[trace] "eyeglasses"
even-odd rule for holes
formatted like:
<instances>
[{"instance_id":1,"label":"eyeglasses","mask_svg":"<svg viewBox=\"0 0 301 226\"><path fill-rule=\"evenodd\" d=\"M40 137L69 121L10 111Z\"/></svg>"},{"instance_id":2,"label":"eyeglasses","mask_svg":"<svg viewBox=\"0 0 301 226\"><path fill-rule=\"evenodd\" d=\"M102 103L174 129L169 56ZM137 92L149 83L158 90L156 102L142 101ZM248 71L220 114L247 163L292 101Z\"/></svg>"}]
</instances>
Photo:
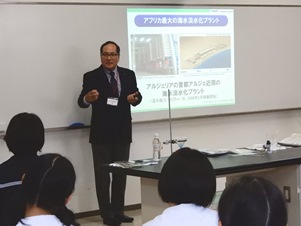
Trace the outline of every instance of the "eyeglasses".
<instances>
[{"instance_id":1,"label":"eyeglasses","mask_svg":"<svg viewBox=\"0 0 301 226\"><path fill-rule=\"evenodd\" d=\"M112 58L118 56L118 54L114 52L109 52L111 53L105 52L101 54L101 56L106 58L111 57Z\"/></svg>"}]
</instances>

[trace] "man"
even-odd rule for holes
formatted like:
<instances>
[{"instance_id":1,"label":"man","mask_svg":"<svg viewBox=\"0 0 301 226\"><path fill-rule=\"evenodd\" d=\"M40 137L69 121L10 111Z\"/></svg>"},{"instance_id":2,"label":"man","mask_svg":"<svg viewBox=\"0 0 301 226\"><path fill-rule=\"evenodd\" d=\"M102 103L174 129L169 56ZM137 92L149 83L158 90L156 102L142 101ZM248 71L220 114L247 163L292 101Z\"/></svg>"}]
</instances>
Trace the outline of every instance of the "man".
<instances>
[{"instance_id":1,"label":"man","mask_svg":"<svg viewBox=\"0 0 301 226\"><path fill-rule=\"evenodd\" d=\"M120 47L114 42L108 41L100 47L101 63L100 67L84 74L82 90L78 100L78 105L82 108L86 108L92 105L92 113L89 143L91 143L93 156L96 186L97 196L99 205L100 213L103 218L103 223L114 226L119 225L123 222L131 222L135 219L124 215L124 198L126 183L126 175L112 174L111 196L109 191L111 180L107 168L103 167L103 164L108 164L117 161L127 161L129 157L130 144L132 140L131 112L130 107L138 105L141 101L142 97L138 90L136 80L135 73L128 69L117 66L120 56Z\"/></svg>"}]
</instances>

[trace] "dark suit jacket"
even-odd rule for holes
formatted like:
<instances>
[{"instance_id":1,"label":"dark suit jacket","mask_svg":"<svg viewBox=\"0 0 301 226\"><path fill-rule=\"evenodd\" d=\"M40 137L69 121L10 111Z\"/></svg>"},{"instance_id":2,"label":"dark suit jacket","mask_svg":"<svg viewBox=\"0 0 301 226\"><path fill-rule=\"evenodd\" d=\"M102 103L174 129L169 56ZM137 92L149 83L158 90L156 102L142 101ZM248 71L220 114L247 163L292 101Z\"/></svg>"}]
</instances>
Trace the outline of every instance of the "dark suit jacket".
<instances>
[{"instance_id":1,"label":"dark suit jacket","mask_svg":"<svg viewBox=\"0 0 301 226\"><path fill-rule=\"evenodd\" d=\"M22 156L14 155L11 158L0 164L0 226L11 226L16 225L21 218L24 217L25 207L25 199L22 191L21 183L22 177L28 167L31 163L38 155L26 155Z\"/></svg>"},{"instance_id":2,"label":"dark suit jacket","mask_svg":"<svg viewBox=\"0 0 301 226\"><path fill-rule=\"evenodd\" d=\"M83 101L84 96L91 90L96 89L99 93L98 100L92 103L92 112L90 134L90 143L103 144L110 144L115 143L126 144L132 142L132 122L130 106L127 100L128 95L138 91L135 73L131 70L117 66L121 85L121 91L118 103L118 106L112 106L107 104L108 97L112 97L113 95L112 89L104 70L102 66L100 67L92 71L85 73L83 77L83 84L81 93L78 99L78 104L81 108L85 108L89 107ZM136 106L141 102L142 98L141 94L139 92L138 101L133 105Z\"/></svg>"}]
</instances>

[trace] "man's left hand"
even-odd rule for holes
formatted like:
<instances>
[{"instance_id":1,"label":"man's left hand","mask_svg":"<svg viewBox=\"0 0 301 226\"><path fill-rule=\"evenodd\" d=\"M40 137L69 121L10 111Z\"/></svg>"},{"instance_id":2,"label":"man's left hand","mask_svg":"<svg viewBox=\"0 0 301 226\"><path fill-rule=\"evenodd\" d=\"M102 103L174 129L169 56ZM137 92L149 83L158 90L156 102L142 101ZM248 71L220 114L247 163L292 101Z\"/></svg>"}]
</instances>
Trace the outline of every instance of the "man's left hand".
<instances>
[{"instance_id":1,"label":"man's left hand","mask_svg":"<svg viewBox=\"0 0 301 226\"><path fill-rule=\"evenodd\" d=\"M127 96L127 101L131 104L133 104L138 101L138 97L139 93L138 92L134 92L136 93L130 94Z\"/></svg>"}]
</instances>

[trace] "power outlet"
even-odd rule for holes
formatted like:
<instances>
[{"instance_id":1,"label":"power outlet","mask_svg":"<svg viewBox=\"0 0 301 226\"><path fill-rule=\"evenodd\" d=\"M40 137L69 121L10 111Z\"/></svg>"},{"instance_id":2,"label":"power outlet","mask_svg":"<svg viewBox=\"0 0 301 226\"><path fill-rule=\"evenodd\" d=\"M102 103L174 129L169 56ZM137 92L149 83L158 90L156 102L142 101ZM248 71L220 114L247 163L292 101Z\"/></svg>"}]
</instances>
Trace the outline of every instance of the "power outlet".
<instances>
[{"instance_id":1,"label":"power outlet","mask_svg":"<svg viewBox=\"0 0 301 226\"><path fill-rule=\"evenodd\" d=\"M284 197L286 202L289 203L291 202L291 191L289 186L285 186L283 187L283 191Z\"/></svg>"}]
</instances>

